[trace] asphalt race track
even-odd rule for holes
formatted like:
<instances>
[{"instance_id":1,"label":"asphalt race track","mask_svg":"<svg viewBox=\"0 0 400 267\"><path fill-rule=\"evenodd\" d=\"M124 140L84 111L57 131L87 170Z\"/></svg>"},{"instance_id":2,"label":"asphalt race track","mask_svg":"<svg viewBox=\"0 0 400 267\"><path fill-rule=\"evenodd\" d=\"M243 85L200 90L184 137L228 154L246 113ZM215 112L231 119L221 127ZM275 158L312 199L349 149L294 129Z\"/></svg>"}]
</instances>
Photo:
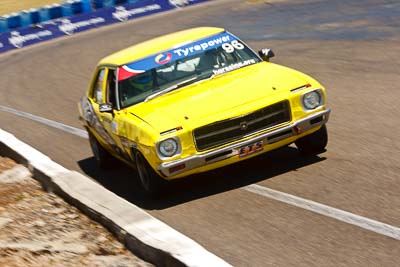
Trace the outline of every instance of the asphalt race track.
<instances>
[{"instance_id":1,"label":"asphalt race track","mask_svg":"<svg viewBox=\"0 0 400 267\"><path fill-rule=\"evenodd\" d=\"M327 151L317 156L301 157L292 146L234 165L178 181L164 197L158 200L145 199L139 192L135 172L123 166L114 171L100 171L91 155L87 139L8 112L0 111L0 127L41 151L63 166L88 175L119 195L198 242L210 251L235 266L397 266L400 261L400 240L355 224L344 223L335 215L330 217L256 193L251 189L271 189L330 207L328 213L335 209L359 216L365 224L373 220L399 231L400 223L400 89L400 2L392 0L261 1L220 0L112 26L26 48L0 56L0 106L8 107L77 128L82 128L78 119L77 102L85 92L97 60L115 51L155 36L194 26L216 26L225 27L256 49L267 47L272 48L277 56L271 61L300 70L319 80L328 90L328 99L332 112L328 127L330 141Z\"/></svg>"}]
</instances>

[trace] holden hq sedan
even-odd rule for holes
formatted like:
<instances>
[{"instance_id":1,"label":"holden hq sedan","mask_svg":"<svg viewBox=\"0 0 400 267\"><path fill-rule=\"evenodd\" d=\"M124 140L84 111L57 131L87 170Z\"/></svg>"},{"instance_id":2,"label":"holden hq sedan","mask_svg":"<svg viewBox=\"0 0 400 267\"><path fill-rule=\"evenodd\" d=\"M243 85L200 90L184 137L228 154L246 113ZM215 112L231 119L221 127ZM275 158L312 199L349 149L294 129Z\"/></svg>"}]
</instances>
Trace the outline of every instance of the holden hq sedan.
<instances>
[{"instance_id":1,"label":"holden hq sedan","mask_svg":"<svg viewBox=\"0 0 400 267\"><path fill-rule=\"evenodd\" d=\"M127 48L102 59L98 64L87 93L79 103L80 118L88 132L91 149L100 167L111 166L115 157L136 169L141 186L148 194L157 194L171 180L232 164L293 143L303 153L317 153L324 150L328 141L326 125L331 110L326 106L326 93L324 87L314 79L300 72L269 62L274 53L269 49L263 49L256 53L237 37L222 28L201 27L165 35Z\"/></svg>"}]
</instances>

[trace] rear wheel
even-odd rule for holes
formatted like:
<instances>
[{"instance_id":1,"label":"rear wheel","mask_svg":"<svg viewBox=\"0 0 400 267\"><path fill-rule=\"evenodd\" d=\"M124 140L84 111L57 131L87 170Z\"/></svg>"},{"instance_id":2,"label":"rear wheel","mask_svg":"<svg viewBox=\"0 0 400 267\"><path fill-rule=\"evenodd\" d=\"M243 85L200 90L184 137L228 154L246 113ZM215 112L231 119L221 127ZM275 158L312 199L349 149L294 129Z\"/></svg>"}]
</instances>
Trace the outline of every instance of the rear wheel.
<instances>
[{"instance_id":1,"label":"rear wheel","mask_svg":"<svg viewBox=\"0 0 400 267\"><path fill-rule=\"evenodd\" d=\"M89 132L88 133L90 146L93 154L97 163L99 167L104 169L108 169L113 165L114 159L109 153L106 149L103 148L94 136L94 135Z\"/></svg>"},{"instance_id":2,"label":"rear wheel","mask_svg":"<svg viewBox=\"0 0 400 267\"><path fill-rule=\"evenodd\" d=\"M135 152L136 161L136 165L139 178L142 188L145 190L146 194L153 197L158 195L166 185L167 181L161 178L152 168L141 153L138 151Z\"/></svg>"},{"instance_id":3,"label":"rear wheel","mask_svg":"<svg viewBox=\"0 0 400 267\"><path fill-rule=\"evenodd\" d=\"M328 141L328 137L326 125L322 125L320 129L313 133L309 135L303 137L297 140L295 143L300 152L304 154L315 154L324 151L326 146L327 146Z\"/></svg>"}]
</instances>

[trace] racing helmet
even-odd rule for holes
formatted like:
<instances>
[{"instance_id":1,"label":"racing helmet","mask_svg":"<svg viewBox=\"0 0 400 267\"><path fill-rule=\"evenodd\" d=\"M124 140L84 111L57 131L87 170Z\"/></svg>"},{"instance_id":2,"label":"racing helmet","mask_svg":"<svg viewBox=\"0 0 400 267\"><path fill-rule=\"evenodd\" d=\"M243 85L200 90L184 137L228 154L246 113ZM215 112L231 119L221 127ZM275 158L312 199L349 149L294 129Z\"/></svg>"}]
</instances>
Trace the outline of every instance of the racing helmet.
<instances>
[{"instance_id":1,"label":"racing helmet","mask_svg":"<svg viewBox=\"0 0 400 267\"><path fill-rule=\"evenodd\" d=\"M130 86L143 92L147 90L153 86L153 78L151 72L145 72L143 73L138 75L130 78L128 81L130 85Z\"/></svg>"}]
</instances>

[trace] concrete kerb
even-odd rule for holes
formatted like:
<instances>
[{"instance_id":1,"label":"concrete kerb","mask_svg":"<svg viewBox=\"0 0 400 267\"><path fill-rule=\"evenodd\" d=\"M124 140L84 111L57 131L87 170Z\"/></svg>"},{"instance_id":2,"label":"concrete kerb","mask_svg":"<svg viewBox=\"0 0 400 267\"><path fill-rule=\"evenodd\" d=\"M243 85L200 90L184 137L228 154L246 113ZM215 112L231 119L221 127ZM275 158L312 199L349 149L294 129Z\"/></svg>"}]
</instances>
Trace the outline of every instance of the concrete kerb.
<instances>
[{"instance_id":1,"label":"concrete kerb","mask_svg":"<svg viewBox=\"0 0 400 267\"><path fill-rule=\"evenodd\" d=\"M8 157L27 167L31 172L34 178L40 181L45 190L56 193L70 203L78 208L89 217L105 226L132 252L145 260L160 266L231 266L222 259L211 253L197 243L125 200L121 198L87 177L77 172L71 171L54 162L50 158L19 140L10 133L0 129L0 155Z\"/></svg>"}]
</instances>

